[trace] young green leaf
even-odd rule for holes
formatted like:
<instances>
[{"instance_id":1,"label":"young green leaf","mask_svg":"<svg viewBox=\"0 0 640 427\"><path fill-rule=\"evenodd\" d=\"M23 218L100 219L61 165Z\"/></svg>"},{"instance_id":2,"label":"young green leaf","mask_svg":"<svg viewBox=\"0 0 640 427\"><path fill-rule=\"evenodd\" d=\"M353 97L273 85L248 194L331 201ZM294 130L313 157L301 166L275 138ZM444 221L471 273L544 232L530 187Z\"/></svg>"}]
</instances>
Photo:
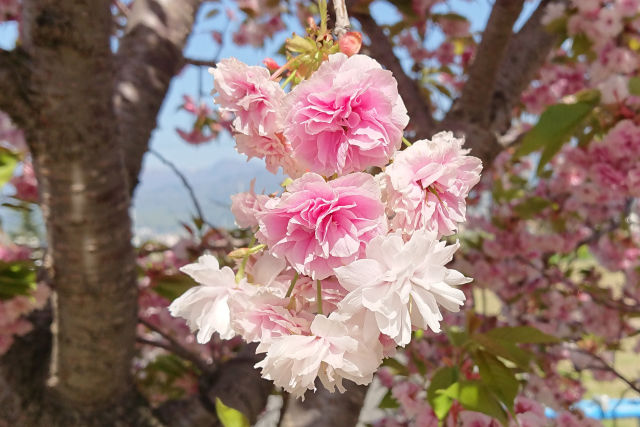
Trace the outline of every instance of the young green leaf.
<instances>
[{"instance_id":1,"label":"young green leaf","mask_svg":"<svg viewBox=\"0 0 640 427\"><path fill-rule=\"evenodd\" d=\"M224 427L249 427L250 425L248 418L241 412L233 408L226 406L220 399L216 397L215 405L216 409L216 413L221 423Z\"/></svg>"}]
</instances>

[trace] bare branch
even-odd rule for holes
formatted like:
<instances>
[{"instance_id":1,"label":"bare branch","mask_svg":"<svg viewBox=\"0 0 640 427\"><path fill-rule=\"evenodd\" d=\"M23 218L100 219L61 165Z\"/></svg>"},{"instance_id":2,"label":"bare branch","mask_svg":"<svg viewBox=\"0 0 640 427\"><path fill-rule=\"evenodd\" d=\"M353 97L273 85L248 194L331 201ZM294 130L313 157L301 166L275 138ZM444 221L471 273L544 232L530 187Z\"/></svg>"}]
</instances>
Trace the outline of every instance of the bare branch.
<instances>
[{"instance_id":1,"label":"bare branch","mask_svg":"<svg viewBox=\"0 0 640 427\"><path fill-rule=\"evenodd\" d=\"M130 190L133 191L138 181L138 176L151 134L156 125L156 117L173 77L184 65L182 50L191 31L196 12L203 0L185 0L181 1L163 0L136 0L130 11L125 34L121 40L116 59L118 70L116 81L115 105L117 118L119 140L124 152L124 157L128 174Z\"/></svg>"},{"instance_id":2,"label":"bare branch","mask_svg":"<svg viewBox=\"0 0 640 427\"><path fill-rule=\"evenodd\" d=\"M114 4L118 10L122 15L126 17L129 15L130 11L129 7L120 0L114 0Z\"/></svg>"},{"instance_id":3,"label":"bare branch","mask_svg":"<svg viewBox=\"0 0 640 427\"><path fill-rule=\"evenodd\" d=\"M195 193L193 188L184 174L180 171L176 165L154 150L150 148L149 153L153 155L157 158L164 164L170 168L178 177L189 194L199 219L208 224L204 216L204 214L198 199Z\"/></svg>"},{"instance_id":4,"label":"bare branch","mask_svg":"<svg viewBox=\"0 0 640 427\"><path fill-rule=\"evenodd\" d=\"M436 130L435 122L431 114L431 108L428 98L424 96L421 88L413 79L406 74L399 60L393 52L393 45L382 29L368 13L358 12L352 9L351 16L357 19L360 23L364 32L367 34L371 41L368 47L370 54L381 63L384 67L392 72L398 83L398 89L408 110L411 121L409 125L415 132L417 138L429 138Z\"/></svg>"},{"instance_id":5,"label":"bare branch","mask_svg":"<svg viewBox=\"0 0 640 427\"><path fill-rule=\"evenodd\" d=\"M588 366L584 369L597 370L601 370L606 371L611 373L628 385L631 389L640 394L640 379L632 380L626 377L618 371L605 360L601 356L597 355L585 350L579 349L573 349L571 350L587 356L591 358L599 364L594 366Z\"/></svg>"},{"instance_id":6,"label":"bare branch","mask_svg":"<svg viewBox=\"0 0 640 427\"><path fill-rule=\"evenodd\" d=\"M202 60L191 58L184 57L184 61L185 63L190 65L199 66L214 67L218 64L216 60Z\"/></svg>"},{"instance_id":7,"label":"bare branch","mask_svg":"<svg viewBox=\"0 0 640 427\"><path fill-rule=\"evenodd\" d=\"M524 0L496 0L474 60L470 67L468 79L460 97L448 114L481 125L488 125L491 100L500 64L503 58L512 35L514 24L522 10Z\"/></svg>"},{"instance_id":8,"label":"bare branch","mask_svg":"<svg viewBox=\"0 0 640 427\"><path fill-rule=\"evenodd\" d=\"M349 19L346 5L345 0L333 0L334 8L336 17L334 30L334 34L339 38L348 32L351 26Z\"/></svg>"},{"instance_id":9,"label":"bare branch","mask_svg":"<svg viewBox=\"0 0 640 427\"><path fill-rule=\"evenodd\" d=\"M28 98L27 83L29 78L28 57L26 53L20 49L16 49L9 51L0 49L0 110L6 112L19 127L25 127L31 115L31 109Z\"/></svg>"},{"instance_id":10,"label":"bare branch","mask_svg":"<svg viewBox=\"0 0 640 427\"><path fill-rule=\"evenodd\" d=\"M163 348L186 360L190 361L201 371L205 373L213 371L213 367L207 364L196 354L187 349L171 336L145 319L139 318L139 322L147 328L163 337L168 343L168 344L155 341L151 341L140 337L136 338L138 342Z\"/></svg>"}]
</instances>

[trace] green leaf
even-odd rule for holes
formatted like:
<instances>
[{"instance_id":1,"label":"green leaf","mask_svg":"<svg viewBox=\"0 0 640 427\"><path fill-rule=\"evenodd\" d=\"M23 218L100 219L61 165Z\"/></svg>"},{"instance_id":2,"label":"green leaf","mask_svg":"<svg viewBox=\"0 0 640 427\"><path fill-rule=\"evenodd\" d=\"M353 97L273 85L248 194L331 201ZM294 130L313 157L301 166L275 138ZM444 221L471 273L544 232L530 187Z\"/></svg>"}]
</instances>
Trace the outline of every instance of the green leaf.
<instances>
[{"instance_id":1,"label":"green leaf","mask_svg":"<svg viewBox=\"0 0 640 427\"><path fill-rule=\"evenodd\" d=\"M427 399L439 420L444 420L448 414L453 402L451 398L445 395L439 394L438 391L445 390L457 381L459 374L457 367L444 367L437 370L434 374L427 390Z\"/></svg>"},{"instance_id":2,"label":"green leaf","mask_svg":"<svg viewBox=\"0 0 640 427\"><path fill-rule=\"evenodd\" d=\"M456 347L462 347L467 344L469 340L469 336L467 331L454 326L446 329L445 332L449 339L452 344Z\"/></svg>"},{"instance_id":3,"label":"green leaf","mask_svg":"<svg viewBox=\"0 0 640 427\"><path fill-rule=\"evenodd\" d=\"M515 343L538 343L542 344L547 343L559 343L561 340L551 335L545 333L536 328L529 326L518 326L514 327L505 327L495 328L487 332L486 335L492 338Z\"/></svg>"},{"instance_id":4,"label":"green leaf","mask_svg":"<svg viewBox=\"0 0 640 427\"><path fill-rule=\"evenodd\" d=\"M479 333L472 335L471 339L484 348L489 353L503 358L512 362L522 369L525 370L529 370L529 366L532 356L530 353L521 349L511 342L491 337L486 334Z\"/></svg>"},{"instance_id":5,"label":"green leaf","mask_svg":"<svg viewBox=\"0 0 640 427\"><path fill-rule=\"evenodd\" d=\"M20 295L24 296L29 295L36 287L36 274L35 269L32 263L28 261L13 262L9 263L0 261L0 300L6 300Z\"/></svg>"},{"instance_id":6,"label":"green leaf","mask_svg":"<svg viewBox=\"0 0 640 427\"><path fill-rule=\"evenodd\" d=\"M590 92L589 95L586 94L582 96L589 98L569 104L558 104L550 106L542 114L538 122L524 137L521 145L514 155L518 158L538 150L542 149L542 154L539 162L537 174L540 174L545 166L561 148L564 143L568 141L580 125L589 115L597 104L598 98Z\"/></svg>"},{"instance_id":7,"label":"green leaf","mask_svg":"<svg viewBox=\"0 0 640 427\"><path fill-rule=\"evenodd\" d=\"M541 197L535 196L525 200L514 207L513 210L520 218L525 219L529 219L533 217L551 205L550 201Z\"/></svg>"},{"instance_id":8,"label":"green leaf","mask_svg":"<svg viewBox=\"0 0 640 427\"><path fill-rule=\"evenodd\" d=\"M393 396L391 390L389 390L384 396L380 402L378 406L379 408L384 409L394 409L399 407L399 403L397 401Z\"/></svg>"},{"instance_id":9,"label":"green leaf","mask_svg":"<svg viewBox=\"0 0 640 427\"><path fill-rule=\"evenodd\" d=\"M243 414L239 411L233 408L226 406L217 396L216 398L215 405L218 418L224 427L249 427L250 425L248 418Z\"/></svg>"},{"instance_id":10,"label":"green leaf","mask_svg":"<svg viewBox=\"0 0 640 427\"><path fill-rule=\"evenodd\" d=\"M628 84L629 90L632 95L640 96L640 77L631 77Z\"/></svg>"},{"instance_id":11,"label":"green leaf","mask_svg":"<svg viewBox=\"0 0 640 427\"><path fill-rule=\"evenodd\" d=\"M500 399L510 411L513 411L515 398L519 388L519 383L512 370L494 356L484 351L475 351L472 356L478 367L481 378L484 384L492 390Z\"/></svg>"},{"instance_id":12,"label":"green leaf","mask_svg":"<svg viewBox=\"0 0 640 427\"><path fill-rule=\"evenodd\" d=\"M478 381L461 381L453 384L445 390L438 391L439 394L458 400L465 409L483 413L496 419L506 426L508 422L508 418L507 413L498 400L487 386Z\"/></svg>"},{"instance_id":13,"label":"green leaf","mask_svg":"<svg viewBox=\"0 0 640 427\"><path fill-rule=\"evenodd\" d=\"M195 285L192 279L185 275L181 274L175 274L177 275L165 276L158 279L154 287L152 288L154 292L170 301L174 300L180 296L189 289Z\"/></svg>"},{"instance_id":14,"label":"green leaf","mask_svg":"<svg viewBox=\"0 0 640 427\"><path fill-rule=\"evenodd\" d=\"M304 38L293 33L291 37L286 40L286 46L288 50L292 52L305 53L313 52L317 51L317 47L315 42L308 38Z\"/></svg>"},{"instance_id":15,"label":"green leaf","mask_svg":"<svg viewBox=\"0 0 640 427\"><path fill-rule=\"evenodd\" d=\"M409 374L408 368L404 365L395 359L391 358L388 358L383 360L382 365L383 366L390 368L396 375L408 376Z\"/></svg>"},{"instance_id":16,"label":"green leaf","mask_svg":"<svg viewBox=\"0 0 640 427\"><path fill-rule=\"evenodd\" d=\"M7 183L11 179L13 175L14 170L18 162L18 157L14 153L9 150L5 148L0 147L0 187Z\"/></svg>"}]
</instances>

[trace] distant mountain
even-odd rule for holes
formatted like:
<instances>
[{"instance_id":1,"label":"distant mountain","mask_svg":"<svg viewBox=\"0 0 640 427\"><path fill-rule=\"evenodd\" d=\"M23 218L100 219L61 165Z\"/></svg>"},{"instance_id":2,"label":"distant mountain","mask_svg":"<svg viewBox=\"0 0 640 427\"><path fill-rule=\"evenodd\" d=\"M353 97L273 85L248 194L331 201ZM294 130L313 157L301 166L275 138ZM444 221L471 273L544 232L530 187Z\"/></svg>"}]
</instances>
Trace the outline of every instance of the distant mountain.
<instances>
[{"instance_id":1,"label":"distant mountain","mask_svg":"<svg viewBox=\"0 0 640 427\"><path fill-rule=\"evenodd\" d=\"M249 190L251 180L256 178L256 193L278 191L279 185L284 178L280 175L276 176L268 172L261 161L245 162L239 159L223 159L205 169L184 173L193 188L208 221L217 226L226 227L234 227L234 218L230 211L230 195ZM144 171L134 197L134 207L133 211L134 225L137 232L164 234L180 231L180 221L188 222L195 210L192 202L180 179L169 168L165 170L156 170Z\"/></svg>"}]
</instances>

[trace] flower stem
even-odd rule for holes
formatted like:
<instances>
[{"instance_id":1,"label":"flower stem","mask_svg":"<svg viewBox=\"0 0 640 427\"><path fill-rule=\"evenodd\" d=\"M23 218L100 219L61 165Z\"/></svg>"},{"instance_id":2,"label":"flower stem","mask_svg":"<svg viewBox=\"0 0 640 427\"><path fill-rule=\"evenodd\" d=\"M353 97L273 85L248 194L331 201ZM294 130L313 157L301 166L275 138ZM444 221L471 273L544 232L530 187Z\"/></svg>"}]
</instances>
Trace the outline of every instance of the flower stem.
<instances>
[{"instance_id":1,"label":"flower stem","mask_svg":"<svg viewBox=\"0 0 640 427\"><path fill-rule=\"evenodd\" d=\"M317 292L317 310L318 314L323 314L322 305L322 293L321 281L317 279L317 286L316 284Z\"/></svg>"},{"instance_id":2,"label":"flower stem","mask_svg":"<svg viewBox=\"0 0 640 427\"><path fill-rule=\"evenodd\" d=\"M293 278L285 296L285 298L289 298L291 295L295 285L299 277L299 276L298 272L295 272L295 274Z\"/></svg>"},{"instance_id":3,"label":"flower stem","mask_svg":"<svg viewBox=\"0 0 640 427\"><path fill-rule=\"evenodd\" d=\"M402 139L403 143L408 147L409 147L413 144L409 141L403 136Z\"/></svg>"},{"instance_id":4,"label":"flower stem","mask_svg":"<svg viewBox=\"0 0 640 427\"><path fill-rule=\"evenodd\" d=\"M248 254L244 256L244 257L241 264L235 277L236 283L239 283L245 275L245 271L249 256L251 256ZM255 243L256 239L255 235L253 235L249 247L253 247Z\"/></svg>"},{"instance_id":5,"label":"flower stem","mask_svg":"<svg viewBox=\"0 0 640 427\"><path fill-rule=\"evenodd\" d=\"M297 70L293 70L280 86L284 89L292 80L295 77L296 73Z\"/></svg>"}]
</instances>

